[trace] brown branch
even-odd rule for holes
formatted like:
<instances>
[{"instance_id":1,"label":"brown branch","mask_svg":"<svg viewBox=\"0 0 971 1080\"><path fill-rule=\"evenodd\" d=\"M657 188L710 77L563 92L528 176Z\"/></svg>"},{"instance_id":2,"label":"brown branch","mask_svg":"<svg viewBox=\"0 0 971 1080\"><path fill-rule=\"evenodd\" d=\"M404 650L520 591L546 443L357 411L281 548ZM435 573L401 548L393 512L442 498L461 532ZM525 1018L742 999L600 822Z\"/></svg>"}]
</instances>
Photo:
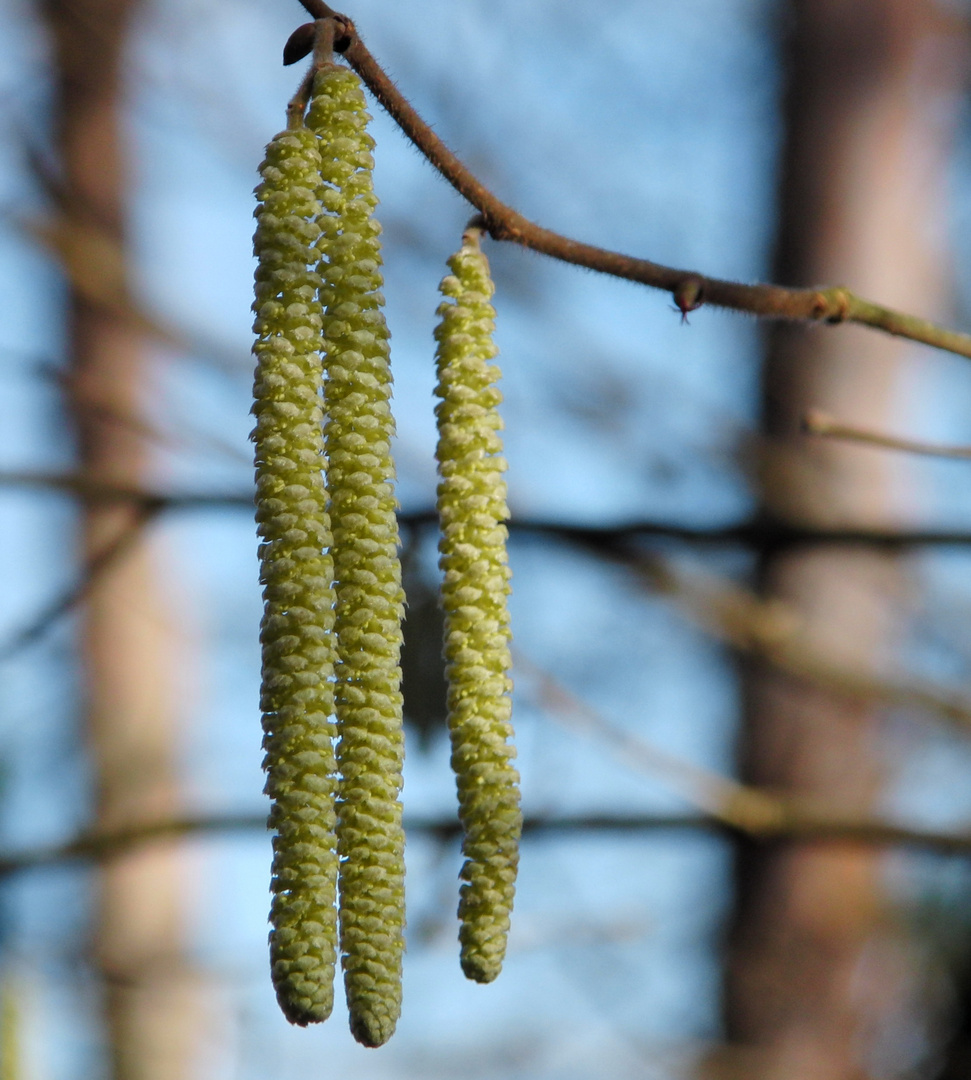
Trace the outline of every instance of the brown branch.
<instances>
[{"instance_id":1,"label":"brown branch","mask_svg":"<svg viewBox=\"0 0 971 1080\"><path fill-rule=\"evenodd\" d=\"M159 840L203 834L208 835L227 831L266 830L266 813L260 815L252 814L232 814L168 819L129 826L109 833L85 832L64 843L0 855L0 878L17 872L77 859L104 860L138 845Z\"/></svg>"},{"instance_id":2,"label":"brown branch","mask_svg":"<svg viewBox=\"0 0 971 1080\"><path fill-rule=\"evenodd\" d=\"M827 438L837 439L920 455L965 460L971 459L971 446L958 446L901 438L874 430L841 423L820 410L812 409L804 416L803 425L807 434Z\"/></svg>"},{"instance_id":3,"label":"brown branch","mask_svg":"<svg viewBox=\"0 0 971 1080\"><path fill-rule=\"evenodd\" d=\"M683 270L586 244L539 226L504 203L479 181L422 119L363 44L352 21L319 0L299 0L315 19L336 18L343 23L346 36L335 44L400 128L439 173L482 215L489 234L497 241L510 241L556 259L669 292L683 315L706 303L761 317L831 323L854 322L971 358L971 335L949 330L931 322L875 304L841 287L794 289L765 284L748 285L709 277L694 271Z\"/></svg>"},{"instance_id":4,"label":"brown branch","mask_svg":"<svg viewBox=\"0 0 971 1080\"><path fill-rule=\"evenodd\" d=\"M789 817L768 823L731 826L707 813L620 815L581 815L554 817L526 816L523 833L533 836L613 832L621 834L671 830L704 830L757 841L823 842L912 848L957 855L971 855L971 833L914 828L876 818L847 816L815 811L793 810ZM104 861L138 846L156 841L242 831L260 832L266 829L266 815L251 813L175 818L135 825L107 833L86 832L65 843L0 854L0 879L28 870L76 860ZM431 835L444 842L460 837L459 821L450 818L405 820L405 828L408 833Z\"/></svg>"},{"instance_id":5,"label":"brown branch","mask_svg":"<svg viewBox=\"0 0 971 1080\"><path fill-rule=\"evenodd\" d=\"M739 586L711 575L685 574L666 558L634 548L631 542L646 536L689 537L706 542L738 541L737 531L682 531L679 527L645 523L623 528L584 528L545 522L513 521L508 522L510 530L548 535L576 544L603 557L631 567L651 589L669 595L691 619L738 652L756 656L793 675L851 696L930 713L965 728L971 726L971 700L918 680L899 681L846 667L837 658L823 655L798 633L798 620L778 603L763 601ZM141 500L140 517L84 566L77 582L47 606L31 622L0 645L0 660L7 659L39 638L59 618L82 602L94 581L130 548L144 526L165 508L205 505L253 505L250 496L191 496L167 498L122 487L93 484L81 478L49 477L52 486L91 498ZM434 511L400 516L403 525L428 526L438 523ZM25 474L19 479L36 483L42 475ZM834 542L846 542L835 533Z\"/></svg>"},{"instance_id":6,"label":"brown branch","mask_svg":"<svg viewBox=\"0 0 971 1080\"><path fill-rule=\"evenodd\" d=\"M0 472L0 487L34 488L62 493L87 501L146 503L164 509L210 505L215 507L236 506L252 510L254 506L254 491L240 492L165 493L152 491L145 488L90 477L82 473L66 473L25 470Z\"/></svg>"},{"instance_id":7,"label":"brown branch","mask_svg":"<svg viewBox=\"0 0 971 1080\"><path fill-rule=\"evenodd\" d=\"M896 529L892 527L842 526L822 527L792 524L761 517L721 526L691 526L659 520L628 521L611 525L591 526L517 516L506 523L512 533L544 535L593 550L603 549L610 557L626 557L624 545L636 539L667 539L697 546L742 546L762 551L796 546L836 545L884 548L893 550L929 546L971 546L971 531L935 529ZM206 508L235 508L253 512L254 494L250 491L164 493L91 479L80 474L33 471L0 471L0 487L31 488L55 491L89 500L145 502L166 511L191 510ZM401 512L398 519L403 527L434 526L437 522L436 511L430 509Z\"/></svg>"},{"instance_id":8,"label":"brown branch","mask_svg":"<svg viewBox=\"0 0 971 1080\"><path fill-rule=\"evenodd\" d=\"M52 216L49 220L15 221L22 231L41 245L56 258L74 291L87 302L104 311L119 321L177 351L187 351L190 347L179 333L151 315L129 289L122 246L104 228L64 217Z\"/></svg>"},{"instance_id":9,"label":"brown branch","mask_svg":"<svg viewBox=\"0 0 971 1080\"><path fill-rule=\"evenodd\" d=\"M315 20L336 17L345 18L342 16L338 16L338 13L321 0L298 0L305 9Z\"/></svg>"}]
</instances>

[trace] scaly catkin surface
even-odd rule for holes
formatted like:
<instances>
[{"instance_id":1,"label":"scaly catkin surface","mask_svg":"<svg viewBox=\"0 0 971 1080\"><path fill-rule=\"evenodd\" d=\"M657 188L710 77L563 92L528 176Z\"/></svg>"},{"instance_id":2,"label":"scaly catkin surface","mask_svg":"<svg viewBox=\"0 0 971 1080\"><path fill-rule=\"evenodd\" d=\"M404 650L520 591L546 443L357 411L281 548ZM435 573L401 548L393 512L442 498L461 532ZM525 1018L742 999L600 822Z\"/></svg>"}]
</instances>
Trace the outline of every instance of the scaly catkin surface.
<instances>
[{"instance_id":1,"label":"scaly catkin surface","mask_svg":"<svg viewBox=\"0 0 971 1080\"><path fill-rule=\"evenodd\" d=\"M522 821L517 773L513 764L508 600L510 590L504 519L508 517L499 414L498 368L488 362L498 353L492 339L495 313L489 301L494 292L487 261L479 249L477 231L468 231L461 250L448 261L453 274L445 277L440 288L446 300L437 308L441 321L437 329L439 464L438 508L441 525L440 566L444 572L443 601L446 616L445 655L447 663L449 725L466 857L459 907L462 969L469 978L486 983L498 976L504 957L515 886Z\"/></svg>"},{"instance_id":2,"label":"scaly catkin surface","mask_svg":"<svg viewBox=\"0 0 971 1080\"><path fill-rule=\"evenodd\" d=\"M317 295L316 255L319 157L316 138L303 126L295 126L272 139L261 169L254 248L258 258L254 301L257 363L254 392L257 516L265 610L261 630L263 678L261 697L268 793L272 800L270 826L274 828L270 949L272 976L280 1005L289 1020L301 1025L326 1019L332 1010L337 941L336 896L338 866L335 830L336 764L333 749L333 570L329 553L331 536L322 468L321 313Z\"/></svg>"},{"instance_id":3,"label":"scaly catkin surface","mask_svg":"<svg viewBox=\"0 0 971 1080\"><path fill-rule=\"evenodd\" d=\"M338 758L340 773L337 832L340 857L340 919L342 960L352 1033L363 1045L379 1046L391 1038L400 1012L404 916L404 839L399 798L403 757L402 706L399 663L403 602L390 442L393 432L388 334L382 310L379 227L371 215L376 204L371 179L373 141L366 131L368 116L358 76L347 69L329 65L317 73L307 123L320 137L322 187L318 192L325 212L320 240L324 333L327 341L326 438L333 520L339 654L337 677Z\"/></svg>"}]
</instances>

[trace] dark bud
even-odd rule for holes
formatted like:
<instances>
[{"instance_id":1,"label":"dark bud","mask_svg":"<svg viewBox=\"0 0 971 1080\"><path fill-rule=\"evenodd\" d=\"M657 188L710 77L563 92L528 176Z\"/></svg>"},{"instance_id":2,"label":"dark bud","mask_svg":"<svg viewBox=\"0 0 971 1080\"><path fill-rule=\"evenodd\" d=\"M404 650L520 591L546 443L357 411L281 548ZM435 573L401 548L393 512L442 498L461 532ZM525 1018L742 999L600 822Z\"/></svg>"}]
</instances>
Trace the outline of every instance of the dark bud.
<instances>
[{"instance_id":1,"label":"dark bud","mask_svg":"<svg viewBox=\"0 0 971 1080\"><path fill-rule=\"evenodd\" d=\"M673 291L673 297L675 305L682 315L682 323L687 322L687 314L701 307L705 301L703 280L696 275L689 275L683 279Z\"/></svg>"},{"instance_id":2,"label":"dark bud","mask_svg":"<svg viewBox=\"0 0 971 1080\"><path fill-rule=\"evenodd\" d=\"M292 33L283 50L283 62L286 67L293 64L308 56L312 52L314 45L315 25L312 21L299 27Z\"/></svg>"}]
</instances>

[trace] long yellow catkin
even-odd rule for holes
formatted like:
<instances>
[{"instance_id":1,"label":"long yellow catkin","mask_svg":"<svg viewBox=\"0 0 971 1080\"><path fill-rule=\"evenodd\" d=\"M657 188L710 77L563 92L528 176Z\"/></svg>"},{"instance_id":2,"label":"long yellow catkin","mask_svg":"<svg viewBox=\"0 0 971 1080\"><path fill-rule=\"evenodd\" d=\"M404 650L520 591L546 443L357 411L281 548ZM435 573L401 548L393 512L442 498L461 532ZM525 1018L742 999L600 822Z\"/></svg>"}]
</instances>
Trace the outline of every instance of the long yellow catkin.
<instances>
[{"instance_id":1,"label":"long yellow catkin","mask_svg":"<svg viewBox=\"0 0 971 1080\"><path fill-rule=\"evenodd\" d=\"M340 920L342 959L352 1034L366 1046L380 1046L393 1034L400 1011L404 916L404 838L399 797L403 759L402 705L399 664L403 602L390 442L393 435L388 333L382 310L379 227L371 215L377 201L372 190L373 141L365 130L369 117L358 77L347 69L328 64L317 73L306 123L319 136L322 186L321 291L327 347L326 432L336 585L336 627L338 636L337 695L339 786L337 835L340 858Z\"/></svg>"},{"instance_id":2,"label":"long yellow catkin","mask_svg":"<svg viewBox=\"0 0 971 1080\"><path fill-rule=\"evenodd\" d=\"M265 604L261 631L263 674L261 698L268 793L272 800L270 826L274 828L270 949L272 976L281 1008L290 1021L301 1025L326 1019L332 1010L337 938L335 901L338 869L335 830L336 765L333 748L333 567L328 551L331 535L322 468L322 318L317 296L316 251L320 160L315 136L294 119L268 146L257 193L255 341L254 431L261 572Z\"/></svg>"},{"instance_id":3,"label":"long yellow catkin","mask_svg":"<svg viewBox=\"0 0 971 1080\"><path fill-rule=\"evenodd\" d=\"M510 591L504 519L508 517L499 413L498 367L488 362L498 354L492 339L495 312L490 303L494 289L476 229L468 229L460 251L448 261L452 271L439 286L446 299L438 308L437 338L439 461L438 510L441 524L440 565L444 572L443 603L446 618L445 653L447 664L449 725L466 857L459 905L461 962L466 977L488 983L499 974L504 956L515 887L522 819L511 724L510 634L507 598Z\"/></svg>"}]
</instances>

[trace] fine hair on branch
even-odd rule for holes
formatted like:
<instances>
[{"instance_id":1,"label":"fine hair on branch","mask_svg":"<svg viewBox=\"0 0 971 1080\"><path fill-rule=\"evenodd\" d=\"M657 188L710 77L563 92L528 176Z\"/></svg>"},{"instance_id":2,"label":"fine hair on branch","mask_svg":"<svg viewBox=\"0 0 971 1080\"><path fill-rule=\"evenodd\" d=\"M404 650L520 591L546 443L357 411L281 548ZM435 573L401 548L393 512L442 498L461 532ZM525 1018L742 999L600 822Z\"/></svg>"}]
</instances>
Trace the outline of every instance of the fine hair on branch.
<instances>
[{"instance_id":1,"label":"fine hair on branch","mask_svg":"<svg viewBox=\"0 0 971 1080\"><path fill-rule=\"evenodd\" d=\"M352 21L320 0L299 0L313 19L335 21L334 45L413 144L431 164L481 215L483 227L495 241L509 241L562 261L669 292L682 316L706 304L760 317L831 324L856 323L971 359L971 336L865 299L843 287L787 288L770 284L741 284L675 268L587 244L539 226L504 203L471 172L424 121L364 45ZM309 53L293 46L295 41L312 46L312 32L304 25L288 41L285 63L294 62Z\"/></svg>"}]
</instances>

